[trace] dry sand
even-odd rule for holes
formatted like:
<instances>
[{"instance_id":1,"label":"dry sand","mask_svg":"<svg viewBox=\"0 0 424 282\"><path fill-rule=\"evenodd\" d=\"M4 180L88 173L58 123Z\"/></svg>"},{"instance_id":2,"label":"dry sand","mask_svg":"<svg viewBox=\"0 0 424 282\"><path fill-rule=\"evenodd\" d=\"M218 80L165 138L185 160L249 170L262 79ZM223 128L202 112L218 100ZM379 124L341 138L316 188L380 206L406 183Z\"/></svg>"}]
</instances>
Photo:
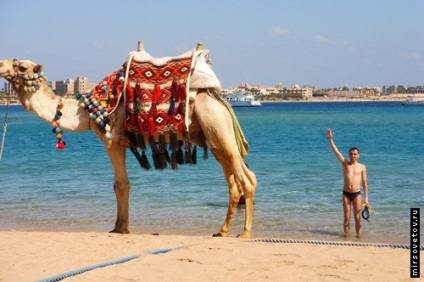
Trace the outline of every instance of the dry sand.
<instances>
[{"instance_id":1,"label":"dry sand","mask_svg":"<svg viewBox=\"0 0 424 282\"><path fill-rule=\"evenodd\" d=\"M1 231L0 236L0 281L34 281L109 262L116 262L134 255L139 257L129 261L91 270L65 279L65 281L300 281L410 281L410 251L406 249L384 247L342 246L305 243L277 243L255 242L233 238L214 238L210 237L130 234L125 235L102 233ZM173 249L167 253L155 254L148 253L169 248Z\"/></svg>"}]
</instances>

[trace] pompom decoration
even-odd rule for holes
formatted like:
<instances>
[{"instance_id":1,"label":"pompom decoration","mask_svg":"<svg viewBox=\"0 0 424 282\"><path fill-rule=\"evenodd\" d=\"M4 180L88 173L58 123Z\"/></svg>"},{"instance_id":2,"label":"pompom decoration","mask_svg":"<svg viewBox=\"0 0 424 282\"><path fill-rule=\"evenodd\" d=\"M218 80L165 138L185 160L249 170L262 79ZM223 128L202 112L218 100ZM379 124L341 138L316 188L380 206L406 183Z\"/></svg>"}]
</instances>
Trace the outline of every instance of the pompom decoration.
<instances>
[{"instance_id":1,"label":"pompom decoration","mask_svg":"<svg viewBox=\"0 0 424 282\"><path fill-rule=\"evenodd\" d=\"M112 134L110 131L110 126L108 126L109 120L109 115L108 110L101 106L100 99L99 95L112 96L108 94L112 92L107 82L108 81L104 81L98 85L95 89L85 94L79 93L76 94L75 98L80 101L80 107L84 108L84 109L91 119L95 121L100 127L106 131L106 137L111 140Z\"/></svg>"},{"instance_id":2,"label":"pompom decoration","mask_svg":"<svg viewBox=\"0 0 424 282\"><path fill-rule=\"evenodd\" d=\"M105 136L111 141L113 136L109 125L110 119L109 115L112 110L114 109L107 103L115 100L115 97L119 96L122 90L125 79L125 73L122 66L120 69L116 71L111 75L107 77L92 90L86 93L77 93L75 97L79 102L79 106L85 110L89 117L97 123L100 128L105 130ZM113 80L110 80L112 76Z\"/></svg>"},{"instance_id":3,"label":"pompom decoration","mask_svg":"<svg viewBox=\"0 0 424 282\"><path fill-rule=\"evenodd\" d=\"M56 148L57 150L61 150L66 148L66 144L62 139L63 132L61 128L59 127L60 123L59 119L61 118L62 114L61 109L62 109L64 105L62 101L62 99L60 99L56 109L56 113L54 117L52 122L52 126L54 127L52 131L55 135L58 141L57 140Z\"/></svg>"},{"instance_id":4,"label":"pompom decoration","mask_svg":"<svg viewBox=\"0 0 424 282\"><path fill-rule=\"evenodd\" d=\"M32 75L30 75L18 73L17 76L21 78L23 80L24 90L28 93L34 93L38 90L39 90L42 84L42 82L49 80L48 79L44 74L43 72L39 72Z\"/></svg>"}]
</instances>

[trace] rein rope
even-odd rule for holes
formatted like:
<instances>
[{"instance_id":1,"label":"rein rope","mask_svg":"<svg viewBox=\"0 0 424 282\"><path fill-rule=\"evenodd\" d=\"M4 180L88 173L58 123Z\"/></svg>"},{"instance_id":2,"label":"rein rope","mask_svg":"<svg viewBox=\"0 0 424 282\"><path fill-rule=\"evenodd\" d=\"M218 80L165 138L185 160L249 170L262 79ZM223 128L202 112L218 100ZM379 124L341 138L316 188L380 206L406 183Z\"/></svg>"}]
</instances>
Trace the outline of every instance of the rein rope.
<instances>
[{"instance_id":1,"label":"rein rope","mask_svg":"<svg viewBox=\"0 0 424 282\"><path fill-rule=\"evenodd\" d=\"M0 159L1 161L2 157L4 146L5 139L7 128L7 122L9 106L9 94L7 99L6 106L6 110L4 122L3 129L2 140L0 150Z\"/></svg>"}]
</instances>

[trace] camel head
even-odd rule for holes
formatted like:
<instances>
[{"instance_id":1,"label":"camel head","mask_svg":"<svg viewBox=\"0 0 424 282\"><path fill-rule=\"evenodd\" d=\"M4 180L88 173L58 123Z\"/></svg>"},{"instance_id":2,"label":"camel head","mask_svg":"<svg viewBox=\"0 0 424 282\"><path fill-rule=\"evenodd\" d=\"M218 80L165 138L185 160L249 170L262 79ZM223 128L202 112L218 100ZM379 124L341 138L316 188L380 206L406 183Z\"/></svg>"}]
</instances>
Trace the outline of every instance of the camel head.
<instances>
[{"instance_id":1,"label":"camel head","mask_svg":"<svg viewBox=\"0 0 424 282\"><path fill-rule=\"evenodd\" d=\"M25 91L28 92L34 92L39 88L40 81L36 82L41 78L45 79L44 78L44 74L42 72L42 66L33 62L29 60L23 60L9 59L5 60L0 60L0 76L11 82L17 92Z\"/></svg>"},{"instance_id":2,"label":"camel head","mask_svg":"<svg viewBox=\"0 0 424 282\"><path fill-rule=\"evenodd\" d=\"M25 104L22 100L24 95L34 93L40 88L42 83L47 81L47 77L45 77L42 71L42 66L33 62L29 60L6 59L0 61L0 77L4 78L10 82L13 86L25 108Z\"/></svg>"}]
</instances>

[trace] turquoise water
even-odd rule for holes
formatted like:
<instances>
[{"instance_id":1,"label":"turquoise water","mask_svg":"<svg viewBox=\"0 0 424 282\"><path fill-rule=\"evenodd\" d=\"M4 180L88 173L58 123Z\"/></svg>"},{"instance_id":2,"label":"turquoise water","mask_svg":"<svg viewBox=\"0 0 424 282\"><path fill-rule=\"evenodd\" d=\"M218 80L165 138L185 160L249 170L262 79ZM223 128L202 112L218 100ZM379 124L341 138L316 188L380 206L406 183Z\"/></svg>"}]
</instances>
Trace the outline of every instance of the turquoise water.
<instances>
[{"instance_id":1,"label":"turquoise water","mask_svg":"<svg viewBox=\"0 0 424 282\"><path fill-rule=\"evenodd\" d=\"M409 244L409 228L410 208L424 208L424 149L424 107L404 107L398 102L291 102L287 103L266 103L260 108L236 108L235 110L250 145L250 153L246 161L257 176L258 182L253 229L253 236L291 239L326 240L345 240L342 236L342 182L341 167L329 146L325 131L328 126L334 130L336 144L344 154L354 145L362 151L360 161L367 165L370 200L372 207L370 222L363 221L363 242L380 242ZM64 139L67 143L67 150L55 151L55 139L50 126L18 106L9 107L8 126L3 155L0 165L0 230L108 231L113 228L116 214L116 203L112 185L113 179L111 167L102 143L91 133L65 133ZM227 204L227 187L219 165L209 153L209 160L198 159L198 165L180 167L179 171L143 171L133 156L128 154L127 165L132 186L130 202L130 230L134 233L182 234L208 236L219 231L225 217ZM244 207L238 207L230 235L241 233L244 219ZM0 119L3 123L6 106L0 108ZM358 241L353 236L347 240ZM351 231L355 227L352 220Z\"/></svg>"}]
</instances>

